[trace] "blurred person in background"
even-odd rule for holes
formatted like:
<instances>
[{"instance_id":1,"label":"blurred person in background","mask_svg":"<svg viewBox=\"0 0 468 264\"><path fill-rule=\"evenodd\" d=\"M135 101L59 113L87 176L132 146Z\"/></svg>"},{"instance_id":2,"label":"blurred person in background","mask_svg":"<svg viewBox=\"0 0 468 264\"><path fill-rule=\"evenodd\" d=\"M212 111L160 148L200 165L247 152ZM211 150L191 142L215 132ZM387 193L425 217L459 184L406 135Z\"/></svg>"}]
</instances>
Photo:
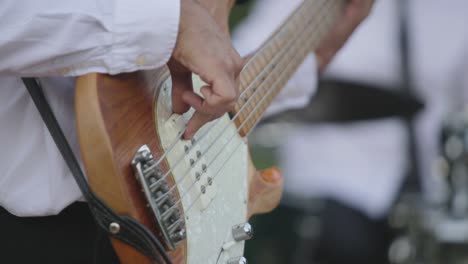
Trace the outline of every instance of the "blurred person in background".
<instances>
[{"instance_id":1,"label":"blurred person in background","mask_svg":"<svg viewBox=\"0 0 468 264\"><path fill-rule=\"evenodd\" d=\"M306 208L311 199L319 198L325 201L320 217L320 232L316 248L308 248L311 262L313 257L320 263L387 263L387 249L391 239L391 232L387 223L387 218L409 172L414 177L420 177L421 189L426 200L437 200L444 195L441 180L432 167L438 153L438 136L443 118L466 102L468 64L466 60L468 52L467 10L468 2L461 0L446 1L426 0L400 1L377 1L369 17L351 38L324 73L325 78L389 89L389 93L398 93L403 96L415 96L426 106L408 123L408 119L392 115L375 119L344 123L324 122L312 124L293 124L280 142L280 162L284 171L285 189L283 207L293 207ZM257 0L252 12L234 34L235 45L242 55L250 53L258 47L281 21L294 7L298 1ZM296 91L310 90L316 81L313 77L316 69L304 65L289 83ZM402 56L401 23L404 9L406 13L408 57ZM410 144L414 144L415 160L411 158ZM409 84L411 91L404 90ZM278 112L271 108L270 113Z\"/></svg>"}]
</instances>

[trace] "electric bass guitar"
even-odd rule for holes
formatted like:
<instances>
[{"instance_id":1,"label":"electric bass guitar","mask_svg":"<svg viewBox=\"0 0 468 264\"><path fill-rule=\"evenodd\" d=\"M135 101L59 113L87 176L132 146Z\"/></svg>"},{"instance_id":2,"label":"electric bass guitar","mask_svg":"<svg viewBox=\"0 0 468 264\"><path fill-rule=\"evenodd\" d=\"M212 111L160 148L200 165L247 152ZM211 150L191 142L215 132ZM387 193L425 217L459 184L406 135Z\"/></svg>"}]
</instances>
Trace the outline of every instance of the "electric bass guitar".
<instances>
[{"instance_id":1,"label":"electric bass guitar","mask_svg":"<svg viewBox=\"0 0 468 264\"><path fill-rule=\"evenodd\" d=\"M249 192L249 178L252 174L246 138L261 118L262 114L308 54L316 48L323 37L330 30L343 8L343 0L305 0L247 63L240 76L240 97L233 112L207 124L198 131L191 141L181 139L186 125L193 111L181 115L173 114L171 103L171 79L167 69L163 69L116 75L88 74L77 79L76 102L77 126L82 158L89 183L93 191L118 214L130 216L148 227L164 244L165 248L173 263L184 264L246 263L243 257L244 241L253 235L247 217L263 208L249 208L249 201L259 194ZM125 243L113 239L112 243L122 263L151 263L150 259ZM194 88L197 92L203 83L194 75Z\"/></svg>"}]
</instances>

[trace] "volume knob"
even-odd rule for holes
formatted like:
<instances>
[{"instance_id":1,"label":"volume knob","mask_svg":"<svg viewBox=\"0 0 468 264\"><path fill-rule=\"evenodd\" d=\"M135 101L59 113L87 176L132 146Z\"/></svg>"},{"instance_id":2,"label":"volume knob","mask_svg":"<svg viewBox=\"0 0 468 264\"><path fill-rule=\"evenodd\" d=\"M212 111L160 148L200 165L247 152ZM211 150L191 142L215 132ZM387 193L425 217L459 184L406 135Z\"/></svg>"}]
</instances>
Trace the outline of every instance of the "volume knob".
<instances>
[{"instance_id":1,"label":"volume knob","mask_svg":"<svg viewBox=\"0 0 468 264\"><path fill-rule=\"evenodd\" d=\"M232 258L228 260L227 264L247 264L247 262L246 258L242 257L234 257L236 258Z\"/></svg>"},{"instance_id":2,"label":"volume knob","mask_svg":"<svg viewBox=\"0 0 468 264\"><path fill-rule=\"evenodd\" d=\"M253 235L253 230L251 225L247 222L234 226L232 229L232 233L234 240L238 242L251 239Z\"/></svg>"}]
</instances>

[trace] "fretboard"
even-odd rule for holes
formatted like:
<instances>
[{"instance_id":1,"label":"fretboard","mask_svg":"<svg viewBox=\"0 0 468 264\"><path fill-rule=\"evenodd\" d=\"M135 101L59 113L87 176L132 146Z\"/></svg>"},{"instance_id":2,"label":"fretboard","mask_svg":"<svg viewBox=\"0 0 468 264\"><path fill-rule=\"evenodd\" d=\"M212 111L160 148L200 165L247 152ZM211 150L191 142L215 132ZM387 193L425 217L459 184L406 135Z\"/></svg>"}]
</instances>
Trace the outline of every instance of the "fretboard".
<instances>
[{"instance_id":1,"label":"fretboard","mask_svg":"<svg viewBox=\"0 0 468 264\"><path fill-rule=\"evenodd\" d=\"M304 0L303 2L261 47L245 66L240 75L240 85L241 95L236 105L234 112L235 117L234 121L239 130L240 136L246 136L256 125L267 108L279 92L301 64L308 54L316 49L320 41L331 28L342 10L344 0Z\"/></svg>"}]
</instances>

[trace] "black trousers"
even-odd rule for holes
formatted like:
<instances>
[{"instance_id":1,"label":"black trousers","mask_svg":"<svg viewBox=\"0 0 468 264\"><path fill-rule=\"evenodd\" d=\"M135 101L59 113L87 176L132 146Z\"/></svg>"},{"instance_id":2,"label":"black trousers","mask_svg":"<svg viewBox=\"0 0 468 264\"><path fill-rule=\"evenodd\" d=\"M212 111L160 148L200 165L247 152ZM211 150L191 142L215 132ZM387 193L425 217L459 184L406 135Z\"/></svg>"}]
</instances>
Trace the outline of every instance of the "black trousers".
<instances>
[{"instance_id":1,"label":"black trousers","mask_svg":"<svg viewBox=\"0 0 468 264\"><path fill-rule=\"evenodd\" d=\"M39 217L18 217L11 214L4 209L0 207L0 263L5 264L28 264L32 263L45 264L92 264L96 263L103 264L111 263L109 264L119 263L118 259L105 232L96 225L87 205L81 202L77 202L68 207L59 214L55 216Z\"/></svg>"},{"instance_id":2,"label":"black trousers","mask_svg":"<svg viewBox=\"0 0 468 264\"><path fill-rule=\"evenodd\" d=\"M372 219L363 213L340 202L333 200L326 200L324 209L321 215L321 223L322 233L319 239L315 258L321 263L332 264L344 264L348 263L371 264L383 264L388 263L388 249L394 234L387 222L387 218L377 219Z\"/></svg>"},{"instance_id":3,"label":"black trousers","mask_svg":"<svg viewBox=\"0 0 468 264\"><path fill-rule=\"evenodd\" d=\"M310 204L311 208L309 212L292 207L281 205L271 213L254 217L251 222L255 230L255 235L253 239L248 241L246 245L246 255L249 263L256 264L346 264L389 264L387 257L388 247L393 237L393 232L388 225L386 219L372 219L360 212L340 202L330 199L320 199Z\"/></svg>"}]
</instances>

